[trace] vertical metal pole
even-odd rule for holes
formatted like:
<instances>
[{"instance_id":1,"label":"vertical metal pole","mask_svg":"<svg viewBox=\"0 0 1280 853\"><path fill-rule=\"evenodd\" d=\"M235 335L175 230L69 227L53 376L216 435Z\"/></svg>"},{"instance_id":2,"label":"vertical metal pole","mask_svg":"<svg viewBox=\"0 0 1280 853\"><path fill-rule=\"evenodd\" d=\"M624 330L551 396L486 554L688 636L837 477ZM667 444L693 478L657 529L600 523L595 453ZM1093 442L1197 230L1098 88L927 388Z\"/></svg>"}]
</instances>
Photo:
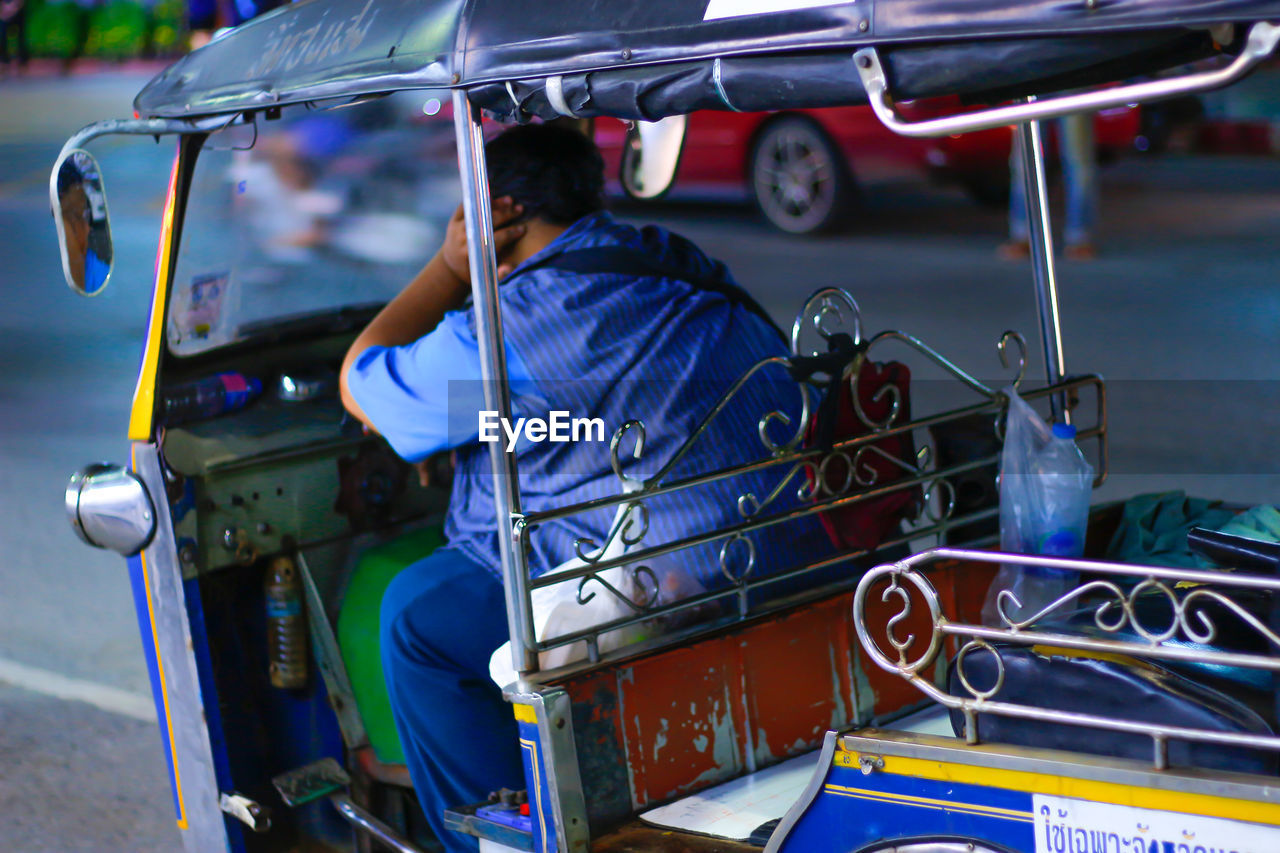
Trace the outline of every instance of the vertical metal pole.
<instances>
[{"instance_id":1,"label":"vertical metal pole","mask_svg":"<svg viewBox=\"0 0 1280 853\"><path fill-rule=\"evenodd\" d=\"M1047 380L1051 384L1061 380L1066 372L1059 311L1054 254L1042 142L1041 123L1034 120L1015 127L1015 143L1021 162L1027 209L1029 243ZM1062 419L1069 424L1070 414L1059 395L1054 395L1049 399L1054 420Z\"/></svg>"},{"instance_id":2,"label":"vertical metal pole","mask_svg":"<svg viewBox=\"0 0 1280 853\"><path fill-rule=\"evenodd\" d=\"M475 318L486 407L508 421L511 417L511 400L499 303L491 201L484 155L484 141L479 111L472 107L464 90L453 90L453 105ZM501 442L490 443L497 524L502 528L498 538L514 669L522 673L536 670L528 570L523 549L516 546L512 525L521 512L516 455L505 451Z\"/></svg>"}]
</instances>

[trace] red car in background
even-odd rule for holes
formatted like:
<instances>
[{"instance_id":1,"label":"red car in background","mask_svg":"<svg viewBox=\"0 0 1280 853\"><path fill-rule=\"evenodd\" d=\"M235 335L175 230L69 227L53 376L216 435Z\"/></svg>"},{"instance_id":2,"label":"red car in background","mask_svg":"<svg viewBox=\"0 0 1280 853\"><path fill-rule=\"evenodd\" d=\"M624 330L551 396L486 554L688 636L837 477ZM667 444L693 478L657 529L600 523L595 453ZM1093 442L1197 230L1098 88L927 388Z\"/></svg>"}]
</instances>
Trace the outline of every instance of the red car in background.
<instances>
[{"instance_id":1,"label":"red car in background","mask_svg":"<svg viewBox=\"0 0 1280 853\"><path fill-rule=\"evenodd\" d=\"M997 205L1007 200L1012 131L1004 128L936 139L917 139L899 136L884 127L868 105L768 113L698 112L691 114L675 186L680 196L749 196L772 224L784 231L800 234L832 229L850 208L858 186L924 176L962 185L978 202ZM1101 160L1106 161L1133 147L1140 123L1136 107L1102 112L1095 117L1095 136ZM616 119L597 119L596 134L610 176L617 176L627 127ZM917 119L961 111L958 99L935 99L900 105L907 119Z\"/></svg>"}]
</instances>

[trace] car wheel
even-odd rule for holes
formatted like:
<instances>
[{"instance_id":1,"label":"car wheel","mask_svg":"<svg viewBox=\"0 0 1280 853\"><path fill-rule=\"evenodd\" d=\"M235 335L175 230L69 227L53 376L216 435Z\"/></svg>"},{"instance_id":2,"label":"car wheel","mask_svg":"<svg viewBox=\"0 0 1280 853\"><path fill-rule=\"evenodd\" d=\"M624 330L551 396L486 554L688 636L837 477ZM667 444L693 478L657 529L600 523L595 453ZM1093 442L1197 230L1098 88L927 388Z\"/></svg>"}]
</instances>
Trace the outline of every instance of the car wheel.
<instances>
[{"instance_id":1,"label":"car wheel","mask_svg":"<svg viewBox=\"0 0 1280 853\"><path fill-rule=\"evenodd\" d=\"M752 193L761 212L774 226L789 233L806 234L830 229L839 223L847 208L852 189L852 180L843 157L819 126L804 118L792 117L779 120L765 127L754 143L750 159L750 177Z\"/></svg>"}]
</instances>

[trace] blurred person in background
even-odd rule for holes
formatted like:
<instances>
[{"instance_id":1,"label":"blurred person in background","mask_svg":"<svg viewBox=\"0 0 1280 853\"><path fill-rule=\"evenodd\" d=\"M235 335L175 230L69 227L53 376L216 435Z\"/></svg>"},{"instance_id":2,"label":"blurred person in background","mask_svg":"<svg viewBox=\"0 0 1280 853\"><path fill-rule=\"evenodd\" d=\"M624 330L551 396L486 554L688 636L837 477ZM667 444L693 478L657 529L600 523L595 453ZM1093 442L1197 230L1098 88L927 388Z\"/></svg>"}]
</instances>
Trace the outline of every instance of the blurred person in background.
<instances>
[{"instance_id":1,"label":"blurred person in background","mask_svg":"<svg viewBox=\"0 0 1280 853\"><path fill-rule=\"evenodd\" d=\"M215 0L187 0L187 27L189 34L189 46L191 50L195 50L209 43L217 26L218 9Z\"/></svg>"},{"instance_id":2,"label":"blurred person in background","mask_svg":"<svg viewBox=\"0 0 1280 853\"><path fill-rule=\"evenodd\" d=\"M1074 114L1042 124L1056 134L1065 195L1064 256L1074 260L1092 260L1097 254L1094 233L1097 221L1099 202L1093 120L1093 114ZM1009 261L1029 258L1029 222L1025 184L1020 152L1015 144L1011 153L1010 172L1009 240L1000 246L999 255Z\"/></svg>"},{"instance_id":3,"label":"blurred person in background","mask_svg":"<svg viewBox=\"0 0 1280 853\"><path fill-rule=\"evenodd\" d=\"M188 0L188 27L190 34L190 49L194 50L202 47L214 38L221 35L221 30L237 26L259 15L285 4L286 0Z\"/></svg>"},{"instance_id":4,"label":"blurred person in background","mask_svg":"<svg viewBox=\"0 0 1280 853\"><path fill-rule=\"evenodd\" d=\"M25 69L29 59L29 51L27 41L25 0L0 0L0 77L6 76L9 72L10 61L9 38L12 31L16 42L17 68L19 72Z\"/></svg>"}]
</instances>

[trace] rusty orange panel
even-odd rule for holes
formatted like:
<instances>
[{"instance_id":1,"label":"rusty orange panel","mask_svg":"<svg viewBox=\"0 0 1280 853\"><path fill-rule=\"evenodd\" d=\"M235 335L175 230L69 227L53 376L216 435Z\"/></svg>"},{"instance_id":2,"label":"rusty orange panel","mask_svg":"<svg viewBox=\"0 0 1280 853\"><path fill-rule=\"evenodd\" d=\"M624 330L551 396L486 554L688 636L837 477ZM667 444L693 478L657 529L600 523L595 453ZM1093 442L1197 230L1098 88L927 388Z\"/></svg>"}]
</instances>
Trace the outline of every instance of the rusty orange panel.
<instances>
[{"instance_id":1,"label":"rusty orange panel","mask_svg":"<svg viewBox=\"0 0 1280 853\"><path fill-rule=\"evenodd\" d=\"M739 639L751 725L746 734L758 768L818 747L827 729L844 727L855 714L852 681L852 657L849 634L851 594L822 602L742 634Z\"/></svg>"},{"instance_id":2,"label":"rusty orange panel","mask_svg":"<svg viewBox=\"0 0 1280 853\"><path fill-rule=\"evenodd\" d=\"M616 670L618 699L635 807L657 802L725 780L743 772L745 765L740 727L741 712L735 713L734 705L742 707L741 691L730 686L742 682L734 651L735 638L721 637L637 661Z\"/></svg>"}]
</instances>

